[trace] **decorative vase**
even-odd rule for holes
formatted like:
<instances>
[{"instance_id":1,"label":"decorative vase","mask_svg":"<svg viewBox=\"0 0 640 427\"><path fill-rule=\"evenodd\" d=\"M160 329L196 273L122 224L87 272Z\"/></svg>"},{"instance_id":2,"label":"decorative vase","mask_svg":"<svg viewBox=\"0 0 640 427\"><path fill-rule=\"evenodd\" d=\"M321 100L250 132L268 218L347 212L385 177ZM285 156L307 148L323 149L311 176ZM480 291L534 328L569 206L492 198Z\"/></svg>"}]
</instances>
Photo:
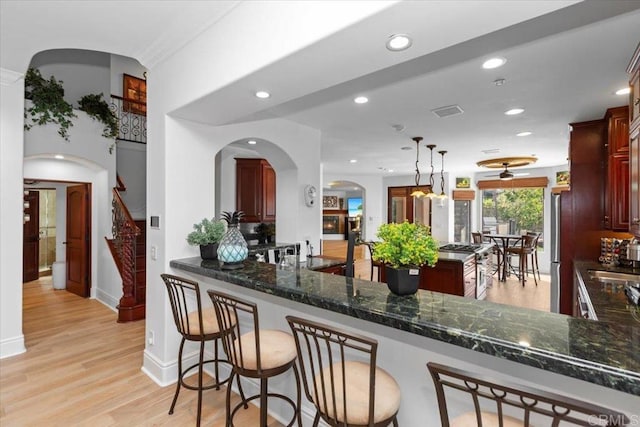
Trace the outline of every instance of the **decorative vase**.
<instances>
[{"instance_id":1,"label":"decorative vase","mask_svg":"<svg viewBox=\"0 0 640 427\"><path fill-rule=\"evenodd\" d=\"M200 246L200 250L201 258L205 260L215 260L218 258L217 253L218 248L219 244L217 243L211 243L213 244L201 245Z\"/></svg>"},{"instance_id":2,"label":"decorative vase","mask_svg":"<svg viewBox=\"0 0 640 427\"><path fill-rule=\"evenodd\" d=\"M222 262L221 269L237 269L243 267L243 262L248 256L248 252L247 243L242 234L238 228L238 224L229 224L227 231L219 243L217 251L218 260Z\"/></svg>"},{"instance_id":3,"label":"decorative vase","mask_svg":"<svg viewBox=\"0 0 640 427\"><path fill-rule=\"evenodd\" d=\"M386 275L387 285L390 291L397 295L411 295L416 293L419 288L420 274L420 269L416 268L399 268L397 269L386 265Z\"/></svg>"}]
</instances>

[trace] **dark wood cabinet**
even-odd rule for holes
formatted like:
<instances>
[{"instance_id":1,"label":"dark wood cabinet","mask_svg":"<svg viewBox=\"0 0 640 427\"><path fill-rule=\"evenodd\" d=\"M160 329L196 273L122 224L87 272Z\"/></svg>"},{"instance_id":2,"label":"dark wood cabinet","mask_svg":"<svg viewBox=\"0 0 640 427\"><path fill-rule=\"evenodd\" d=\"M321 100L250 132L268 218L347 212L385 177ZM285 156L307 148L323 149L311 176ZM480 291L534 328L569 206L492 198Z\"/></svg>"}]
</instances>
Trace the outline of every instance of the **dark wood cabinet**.
<instances>
[{"instance_id":1,"label":"dark wood cabinet","mask_svg":"<svg viewBox=\"0 0 640 427\"><path fill-rule=\"evenodd\" d=\"M275 172L267 160L263 159L256 159L236 158L236 209L246 213L241 222L274 222L276 217L276 179Z\"/></svg>"},{"instance_id":2,"label":"dark wood cabinet","mask_svg":"<svg viewBox=\"0 0 640 427\"><path fill-rule=\"evenodd\" d=\"M640 150L639 144L640 124L640 43L633 55L627 70L630 75L630 84L631 92L629 98L629 186L629 232L640 238Z\"/></svg>"},{"instance_id":3,"label":"dark wood cabinet","mask_svg":"<svg viewBox=\"0 0 640 427\"><path fill-rule=\"evenodd\" d=\"M607 136L606 140L607 154L607 185L605 189L604 222L604 228L616 231L628 231L629 227L629 120L628 115L629 109L627 105L608 109L604 118L607 124Z\"/></svg>"},{"instance_id":4,"label":"dark wood cabinet","mask_svg":"<svg viewBox=\"0 0 640 427\"><path fill-rule=\"evenodd\" d=\"M427 197L412 197L411 194L416 188L415 186L405 186L401 187L388 187L388 203L387 223L401 223L405 220L412 223L417 222L431 226L431 199ZM430 190L430 186L420 186L419 189L426 193Z\"/></svg>"},{"instance_id":5,"label":"dark wood cabinet","mask_svg":"<svg viewBox=\"0 0 640 427\"><path fill-rule=\"evenodd\" d=\"M618 231L627 231L629 228L629 197L630 193L629 182L629 152L621 154L616 154L609 156L609 162L608 166L609 172L609 187L608 191L609 197L610 221L611 229Z\"/></svg>"}]
</instances>

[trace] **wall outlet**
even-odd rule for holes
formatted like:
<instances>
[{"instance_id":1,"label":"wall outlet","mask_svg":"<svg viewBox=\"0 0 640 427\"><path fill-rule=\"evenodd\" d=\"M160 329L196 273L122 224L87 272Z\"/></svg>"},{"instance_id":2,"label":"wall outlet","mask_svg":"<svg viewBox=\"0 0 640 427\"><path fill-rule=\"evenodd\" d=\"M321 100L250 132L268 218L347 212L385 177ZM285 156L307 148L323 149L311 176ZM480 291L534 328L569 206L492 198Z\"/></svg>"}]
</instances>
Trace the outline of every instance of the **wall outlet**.
<instances>
[{"instance_id":1,"label":"wall outlet","mask_svg":"<svg viewBox=\"0 0 640 427\"><path fill-rule=\"evenodd\" d=\"M157 246L151 246L151 259L153 260L157 260Z\"/></svg>"},{"instance_id":2,"label":"wall outlet","mask_svg":"<svg viewBox=\"0 0 640 427\"><path fill-rule=\"evenodd\" d=\"M154 331L149 331L148 336L148 343L150 346L154 345Z\"/></svg>"}]
</instances>

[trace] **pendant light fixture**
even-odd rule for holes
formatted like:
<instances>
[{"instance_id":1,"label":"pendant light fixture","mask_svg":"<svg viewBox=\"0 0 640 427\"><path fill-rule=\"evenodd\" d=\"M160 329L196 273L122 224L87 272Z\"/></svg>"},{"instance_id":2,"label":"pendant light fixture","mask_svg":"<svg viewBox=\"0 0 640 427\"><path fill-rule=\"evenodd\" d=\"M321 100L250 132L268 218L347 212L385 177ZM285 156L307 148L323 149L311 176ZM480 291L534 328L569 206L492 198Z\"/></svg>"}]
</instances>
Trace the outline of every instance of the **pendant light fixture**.
<instances>
[{"instance_id":1,"label":"pendant light fixture","mask_svg":"<svg viewBox=\"0 0 640 427\"><path fill-rule=\"evenodd\" d=\"M442 200L446 199L447 197L444 191L444 175L443 177L444 169L444 155L448 152L446 151L442 150L438 152L441 156L442 157L441 168L441 180L440 184L441 188L441 192L439 196L438 197Z\"/></svg>"},{"instance_id":2,"label":"pendant light fixture","mask_svg":"<svg viewBox=\"0 0 640 427\"><path fill-rule=\"evenodd\" d=\"M423 138L421 137L415 137L411 139L416 142L416 152L415 171L416 173L415 178L415 182L416 188L410 195L417 198L425 196L425 193L420 189L420 185L419 180L420 182L419 161L419 145Z\"/></svg>"},{"instance_id":3,"label":"pendant light fixture","mask_svg":"<svg viewBox=\"0 0 640 427\"><path fill-rule=\"evenodd\" d=\"M426 196L432 199L438 196L436 194L433 190L434 186L434 175L433 154L433 149L437 146L433 144L426 145L428 146L426 147L430 149L430 165L431 169L430 178L430 187Z\"/></svg>"}]
</instances>

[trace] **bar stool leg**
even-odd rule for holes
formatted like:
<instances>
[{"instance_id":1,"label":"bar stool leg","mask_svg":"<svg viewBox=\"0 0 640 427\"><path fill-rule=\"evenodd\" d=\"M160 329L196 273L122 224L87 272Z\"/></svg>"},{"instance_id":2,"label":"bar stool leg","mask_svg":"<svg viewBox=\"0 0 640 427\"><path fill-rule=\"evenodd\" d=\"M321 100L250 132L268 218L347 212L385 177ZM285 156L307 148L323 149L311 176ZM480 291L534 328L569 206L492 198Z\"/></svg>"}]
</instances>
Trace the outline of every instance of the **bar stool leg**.
<instances>
[{"instance_id":1,"label":"bar stool leg","mask_svg":"<svg viewBox=\"0 0 640 427\"><path fill-rule=\"evenodd\" d=\"M260 401L260 427L267 427L267 416L268 410L267 412L268 382L268 378L264 377L266 378L261 378L260 383L261 390Z\"/></svg>"},{"instance_id":2,"label":"bar stool leg","mask_svg":"<svg viewBox=\"0 0 640 427\"><path fill-rule=\"evenodd\" d=\"M205 341L201 341L200 344L199 365L198 370L198 393L197 416L197 426L200 426L201 415L202 409L202 396L203 388L202 390L203 382L203 371L204 351ZM217 382L217 376L216 379Z\"/></svg>"},{"instance_id":3,"label":"bar stool leg","mask_svg":"<svg viewBox=\"0 0 640 427\"><path fill-rule=\"evenodd\" d=\"M175 405L177 401L181 386L182 382L182 358L183 348L185 343L185 339L183 337L179 348L178 359L178 379L174 396L170 409L168 413L169 415L173 414Z\"/></svg>"}]
</instances>

